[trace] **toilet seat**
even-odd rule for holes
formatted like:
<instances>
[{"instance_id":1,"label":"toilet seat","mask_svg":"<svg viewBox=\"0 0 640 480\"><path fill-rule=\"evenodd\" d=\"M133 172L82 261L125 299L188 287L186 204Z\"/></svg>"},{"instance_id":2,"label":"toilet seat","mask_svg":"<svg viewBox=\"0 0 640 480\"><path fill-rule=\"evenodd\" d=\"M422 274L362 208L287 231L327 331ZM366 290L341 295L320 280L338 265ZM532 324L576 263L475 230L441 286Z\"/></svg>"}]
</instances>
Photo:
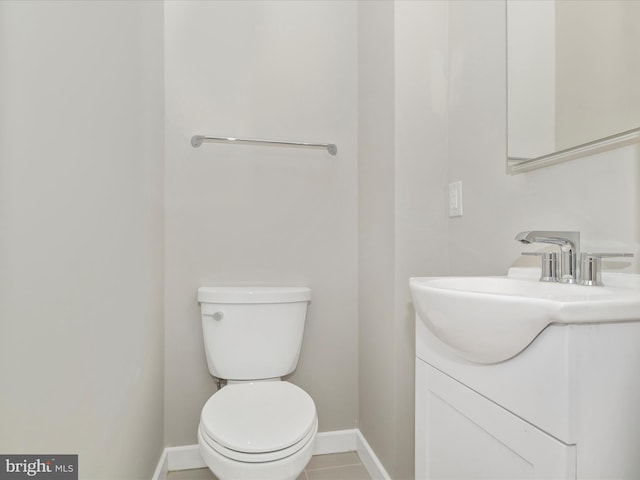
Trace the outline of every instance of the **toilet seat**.
<instances>
[{"instance_id":1,"label":"toilet seat","mask_svg":"<svg viewBox=\"0 0 640 480\"><path fill-rule=\"evenodd\" d=\"M266 382L245 383L228 385L213 395L206 403L202 410L200 426L200 436L209 447L228 458L243 462L266 462L281 459L293 454L305 446L317 433L317 419L315 405L310 396L302 389L286 381L268 381Z\"/></svg>"},{"instance_id":2,"label":"toilet seat","mask_svg":"<svg viewBox=\"0 0 640 480\"><path fill-rule=\"evenodd\" d=\"M283 459L296 453L305 447L315 436L317 432L317 419L313 427L305 437L299 442L294 444L287 448L275 451L259 453L249 453L241 452L229 449L217 443L204 432L201 425L198 431L200 441L205 443L209 447L221 455L235 461L246 463L254 463L271 462Z\"/></svg>"}]
</instances>

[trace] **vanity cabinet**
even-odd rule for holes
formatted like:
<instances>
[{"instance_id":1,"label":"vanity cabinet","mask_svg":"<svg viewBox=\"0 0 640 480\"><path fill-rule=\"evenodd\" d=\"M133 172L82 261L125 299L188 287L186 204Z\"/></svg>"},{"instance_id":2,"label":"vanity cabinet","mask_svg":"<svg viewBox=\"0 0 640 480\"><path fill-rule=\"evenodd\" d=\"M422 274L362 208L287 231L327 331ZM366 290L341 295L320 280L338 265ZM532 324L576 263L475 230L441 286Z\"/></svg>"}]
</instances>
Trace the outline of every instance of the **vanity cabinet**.
<instances>
[{"instance_id":1,"label":"vanity cabinet","mask_svg":"<svg viewBox=\"0 0 640 480\"><path fill-rule=\"evenodd\" d=\"M416 422L416 479L472 479L511 480L576 479L576 445L566 445L498 405L424 362L418 359L416 366L416 402L419 407Z\"/></svg>"},{"instance_id":2,"label":"vanity cabinet","mask_svg":"<svg viewBox=\"0 0 640 480\"><path fill-rule=\"evenodd\" d=\"M416 318L416 480L517 480L522 479L637 480L640 476L640 322L572 325L550 325L523 351L511 359L492 364L481 364L465 360L431 333L422 320Z\"/></svg>"}]
</instances>

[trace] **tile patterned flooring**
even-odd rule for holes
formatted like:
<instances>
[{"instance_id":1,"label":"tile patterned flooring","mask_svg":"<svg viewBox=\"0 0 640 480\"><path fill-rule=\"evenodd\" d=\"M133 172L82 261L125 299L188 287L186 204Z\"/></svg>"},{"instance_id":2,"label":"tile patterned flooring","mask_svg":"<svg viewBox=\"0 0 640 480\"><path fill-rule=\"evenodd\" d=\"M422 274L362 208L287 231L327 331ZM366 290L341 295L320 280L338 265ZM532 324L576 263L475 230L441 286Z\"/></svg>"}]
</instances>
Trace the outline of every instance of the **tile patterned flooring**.
<instances>
[{"instance_id":1,"label":"tile patterned flooring","mask_svg":"<svg viewBox=\"0 0 640 480\"><path fill-rule=\"evenodd\" d=\"M354 452L320 455L313 456L309 463L297 480L372 480L355 451ZM191 470L186 470L169 472L167 480L217 480L209 469L195 469Z\"/></svg>"}]
</instances>

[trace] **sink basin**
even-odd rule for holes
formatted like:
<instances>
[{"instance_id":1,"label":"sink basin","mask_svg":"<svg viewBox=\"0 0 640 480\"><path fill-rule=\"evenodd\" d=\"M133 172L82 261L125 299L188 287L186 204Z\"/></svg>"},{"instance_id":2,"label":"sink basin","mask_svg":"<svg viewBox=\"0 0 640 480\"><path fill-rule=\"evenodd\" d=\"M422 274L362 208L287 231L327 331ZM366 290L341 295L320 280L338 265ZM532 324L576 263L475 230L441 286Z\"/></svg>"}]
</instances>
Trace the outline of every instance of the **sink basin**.
<instances>
[{"instance_id":1,"label":"sink basin","mask_svg":"<svg viewBox=\"0 0 640 480\"><path fill-rule=\"evenodd\" d=\"M622 274L609 278L603 277L611 286L598 287L539 282L535 273L512 269L507 276L489 277L427 277L410 279L410 288L416 313L431 332L465 359L480 363L495 363L509 359L524 350L547 325L554 323L591 323L629 321L640 321L640 275Z\"/></svg>"}]
</instances>

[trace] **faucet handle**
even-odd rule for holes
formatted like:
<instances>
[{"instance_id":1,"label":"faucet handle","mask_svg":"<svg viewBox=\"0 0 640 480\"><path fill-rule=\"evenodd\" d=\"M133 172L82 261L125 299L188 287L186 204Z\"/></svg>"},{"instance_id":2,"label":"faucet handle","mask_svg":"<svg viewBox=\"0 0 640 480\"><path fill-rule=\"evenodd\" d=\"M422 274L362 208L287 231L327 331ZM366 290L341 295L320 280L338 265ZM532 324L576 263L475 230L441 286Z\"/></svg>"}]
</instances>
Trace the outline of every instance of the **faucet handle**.
<instances>
[{"instance_id":1,"label":"faucet handle","mask_svg":"<svg viewBox=\"0 0 640 480\"><path fill-rule=\"evenodd\" d=\"M600 286L604 285L601 279L601 262L602 258L633 257L634 253L582 253L580 262L581 268L580 272L581 276L579 283L580 285L591 286Z\"/></svg>"},{"instance_id":2,"label":"faucet handle","mask_svg":"<svg viewBox=\"0 0 640 480\"><path fill-rule=\"evenodd\" d=\"M541 273L540 281L545 282L554 282L558 281L558 256L556 252L522 252L522 255L533 256L540 256L542 261L541 268L542 268Z\"/></svg>"}]
</instances>

